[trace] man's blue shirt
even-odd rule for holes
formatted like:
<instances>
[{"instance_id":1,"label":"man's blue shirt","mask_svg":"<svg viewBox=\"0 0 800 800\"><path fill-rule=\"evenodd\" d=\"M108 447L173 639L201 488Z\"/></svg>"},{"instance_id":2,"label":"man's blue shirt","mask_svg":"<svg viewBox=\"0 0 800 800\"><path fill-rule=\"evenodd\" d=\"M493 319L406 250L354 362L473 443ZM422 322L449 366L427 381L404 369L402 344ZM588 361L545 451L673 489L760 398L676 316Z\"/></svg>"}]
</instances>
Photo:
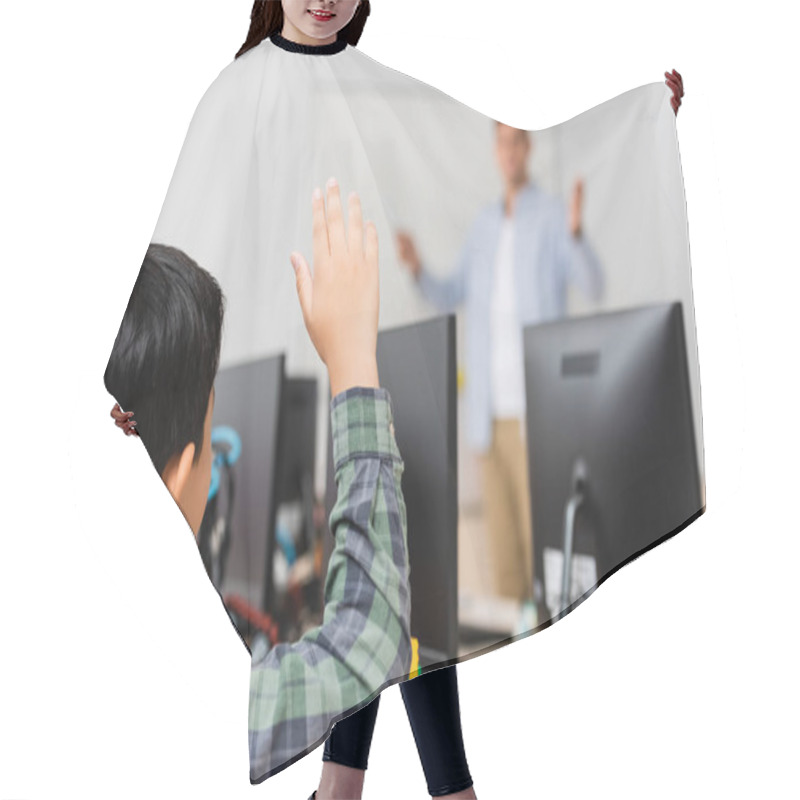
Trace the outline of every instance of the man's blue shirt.
<instances>
[{"instance_id":1,"label":"man's blue shirt","mask_svg":"<svg viewBox=\"0 0 800 800\"><path fill-rule=\"evenodd\" d=\"M524 325L560 318L566 314L568 285L575 283L590 300L598 301L603 294L604 280L600 261L582 234L576 238L570 231L565 207L560 199L545 192L530 181L517 193L514 211L514 252L513 265L520 335ZM465 303L467 438L474 450L484 452L490 447L492 418L490 372L491 338L491 303L494 281L494 265L504 212L504 199L500 198L483 209L477 216L463 245L454 271L448 277L438 278L423 264L417 281L422 293L442 313L448 313Z\"/></svg>"}]
</instances>

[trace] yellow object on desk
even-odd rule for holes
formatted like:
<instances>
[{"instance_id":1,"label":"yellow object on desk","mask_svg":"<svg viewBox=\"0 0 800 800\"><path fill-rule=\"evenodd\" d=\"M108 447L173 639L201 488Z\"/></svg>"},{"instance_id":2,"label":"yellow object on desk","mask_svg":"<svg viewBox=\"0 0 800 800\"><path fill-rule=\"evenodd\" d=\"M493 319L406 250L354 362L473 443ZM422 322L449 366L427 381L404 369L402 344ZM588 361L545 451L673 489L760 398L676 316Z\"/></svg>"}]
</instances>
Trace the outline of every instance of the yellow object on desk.
<instances>
[{"instance_id":1,"label":"yellow object on desk","mask_svg":"<svg viewBox=\"0 0 800 800\"><path fill-rule=\"evenodd\" d=\"M460 366L457 369L457 391L460 392L464 387L466 383L466 375L464 367Z\"/></svg>"},{"instance_id":2,"label":"yellow object on desk","mask_svg":"<svg viewBox=\"0 0 800 800\"><path fill-rule=\"evenodd\" d=\"M409 673L409 678L415 677L421 674L421 669L419 663L419 643L417 638L411 635L412 654L411 665Z\"/></svg>"}]
</instances>

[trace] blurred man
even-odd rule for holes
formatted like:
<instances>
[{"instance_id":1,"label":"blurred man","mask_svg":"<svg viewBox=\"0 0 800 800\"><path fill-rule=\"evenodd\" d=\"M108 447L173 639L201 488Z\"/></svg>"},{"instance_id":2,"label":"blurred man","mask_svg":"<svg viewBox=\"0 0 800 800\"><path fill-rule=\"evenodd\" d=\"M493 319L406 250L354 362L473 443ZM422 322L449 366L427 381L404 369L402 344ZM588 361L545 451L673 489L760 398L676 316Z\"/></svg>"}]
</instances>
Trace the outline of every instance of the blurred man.
<instances>
[{"instance_id":1,"label":"blurred man","mask_svg":"<svg viewBox=\"0 0 800 800\"><path fill-rule=\"evenodd\" d=\"M592 300L599 301L604 287L601 267L581 230L582 181L575 182L568 215L561 200L546 193L528 177L527 167L532 147L530 132L496 122L496 155L504 184L504 195L477 214L452 275L438 278L421 259L409 234L397 231L399 258L408 266L424 296L444 314L466 304L466 363L467 439L481 460L484 502L497 594L524 602L534 602L533 544L526 444L524 366L521 327L566 315L568 285L575 284Z\"/></svg>"}]
</instances>

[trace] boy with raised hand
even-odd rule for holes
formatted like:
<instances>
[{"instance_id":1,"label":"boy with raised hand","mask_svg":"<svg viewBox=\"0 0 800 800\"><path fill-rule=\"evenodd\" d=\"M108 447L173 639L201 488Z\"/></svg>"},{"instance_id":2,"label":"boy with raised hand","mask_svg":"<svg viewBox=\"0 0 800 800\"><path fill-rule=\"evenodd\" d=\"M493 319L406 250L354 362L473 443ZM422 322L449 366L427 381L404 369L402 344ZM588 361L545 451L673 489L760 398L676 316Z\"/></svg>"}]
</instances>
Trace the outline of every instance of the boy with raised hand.
<instances>
[{"instance_id":1,"label":"boy with raised hand","mask_svg":"<svg viewBox=\"0 0 800 800\"><path fill-rule=\"evenodd\" d=\"M376 354L379 300L377 231L372 221L363 225L360 201L355 191L349 195L347 232L337 183L332 178L327 185L327 215L321 190L316 189L312 198L313 274L301 253L291 253L305 326L330 375L334 469L338 496L329 520L335 540L326 578L323 622L294 643L282 643L252 661L249 709L250 781L257 784L292 763L325 740L331 724L369 701L388 683L408 676L411 661L409 576L406 510L400 482L404 466L395 438L389 391L379 386ZM151 244L133 290L105 375L106 388L127 408L135 410L136 422L116 407L112 414L128 431L133 425L196 536L203 516L210 479L210 439L214 377L218 366L224 299L214 278L178 249ZM200 392L205 399L202 409L194 402Z\"/></svg>"},{"instance_id":2,"label":"boy with raised hand","mask_svg":"<svg viewBox=\"0 0 800 800\"><path fill-rule=\"evenodd\" d=\"M345 228L338 186L332 179L327 184L328 204L327 220L321 192L315 189L313 200L313 275L301 253L293 253L298 295L307 331L330 374L333 456L338 493L329 523L337 541L329 562L325 591L326 606L322 625L306 633L298 643L277 646L252 667L250 705L251 782L259 782L302 755L326 737L330 723L372 699L387 682L408 675L411 660L409 575L406 530L406 512L401 486L403 463L396 444L389 391L379 387L376 355L379 301L378 240L374 222L362 226L361 202L354 192L348 196L348 232ZM306 685L309 690L296 692L292 684Z\"/></svg>"}]
</instances>

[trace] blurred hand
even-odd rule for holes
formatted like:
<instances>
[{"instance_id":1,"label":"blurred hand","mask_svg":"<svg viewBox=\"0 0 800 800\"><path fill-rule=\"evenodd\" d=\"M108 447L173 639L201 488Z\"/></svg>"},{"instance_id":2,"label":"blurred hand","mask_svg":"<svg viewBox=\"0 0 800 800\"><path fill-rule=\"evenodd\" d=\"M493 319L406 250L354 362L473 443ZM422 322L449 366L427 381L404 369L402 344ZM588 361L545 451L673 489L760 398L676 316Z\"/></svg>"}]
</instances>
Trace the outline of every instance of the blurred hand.
<instances>
[{"instance_id":1,"label":"blurred hand","mask_svg":"<svg viewBox=\"0 0 800 800\"><path fill-rule=\"evenodd\" d=\"M681 75L674 69L670 72L665 72L666 79L665 82L673 91L673 96L670 100L672 106L676 117L681 103L681 99L684 94L683 84Z\"/></svg>"},{"instance_id":2,"label":"blurred hand","mask_svg":"<svg viewBox=\"0 0 800 800\"><path fill-rule=\"evenodd\" d=\"M124 431L126 435L131 435L140 436L136 427L136 421L132 419L133 415L133 411L123 412L118 402L113 405L110 415L115 419L115 424Z\"/></svg>"},{"instance_id":3,"label":"blurred hand","mask_svg":"<svg viewBox=\"0 0 800 800\"><path fill-rule=\"evenodd\" d=\"M373 222L363 224L360 199L354 191L348 197L348 229L346 233L338 184L331 178L327 185L327 215L321 190L316 188L312 199L313 273L302 254L293 250L291 258L296 274L298 296L307 330L316 350L328 369L332 396L354 386L379 387L376 354L379 310L378 232Z\"/></svg>"},{"instance_id":4,"label":"blurred hand","mask_svg":"<svg viewBox=\"0 0 800 800\"><path fill-rule=\"evenodd\" d=\"M401 261L408 267L414 278L417 278L421 269L421 263L416 250L415 244L410 235L403 231L396 231L396 240L398 255Z\"/></svg>"},{"instance_id":5,"label":"blurred hand","mask_svg":"<svg viewBox=\"0 0 800 800\"><path fill-rule=\"evenodd\" d=\"M570 230L573 236L578 237L581 233L582 204L583 196L583 181L579 178L574 185L570 208Z\"/></svg>"}]
</instances>

